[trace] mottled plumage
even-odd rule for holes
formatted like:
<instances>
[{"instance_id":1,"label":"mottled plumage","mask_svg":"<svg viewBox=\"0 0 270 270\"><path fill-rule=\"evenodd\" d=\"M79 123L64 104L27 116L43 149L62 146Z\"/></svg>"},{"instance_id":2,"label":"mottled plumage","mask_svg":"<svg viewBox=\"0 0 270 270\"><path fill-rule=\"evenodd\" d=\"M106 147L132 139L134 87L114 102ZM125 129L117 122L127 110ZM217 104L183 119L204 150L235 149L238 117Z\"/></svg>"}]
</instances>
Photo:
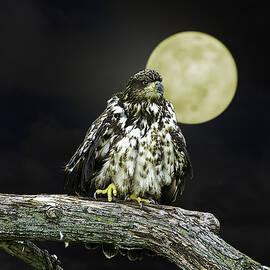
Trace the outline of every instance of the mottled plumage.
<instances>
[{"instance_id":1,"label":"mottled plumage","mask_svg":"<svg viewBox=\"0 0 270 270\"><path fill-rule=\"evenodd\" d=\"M108 100L106 109L90 126L83 141L65 168L69 180L77 194L90 195L90 187L97 189L105 189L111 182L115 184L120 198L124 198L128 195L134 194L138 197L151 199L163 203L169 203L175 200L178 193L182 194L186 176L192 176L192 171L186 147L186 142L178 125L172 104L163 97L163 87L161 83L162 79L159 73L153 70L143 70L131 77L124 91L115 94Z\"/></svg>"}]
</instances>

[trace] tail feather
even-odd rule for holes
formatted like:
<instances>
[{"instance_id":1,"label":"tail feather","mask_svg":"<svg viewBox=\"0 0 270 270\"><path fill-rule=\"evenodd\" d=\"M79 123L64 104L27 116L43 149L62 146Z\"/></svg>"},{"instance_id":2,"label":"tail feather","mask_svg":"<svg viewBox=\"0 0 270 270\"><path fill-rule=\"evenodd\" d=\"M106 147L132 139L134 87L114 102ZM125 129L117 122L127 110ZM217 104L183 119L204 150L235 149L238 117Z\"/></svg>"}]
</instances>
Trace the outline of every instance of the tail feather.
<instances>
[{"instance_id":1,"label":"tail feather","mask_svg":"<svg viewBox=\"0 0 270 270\"><path fill-rule=\"evenodd\" d=\"M112 244L107 244L103 243L102 245L102 249L103 253L104 254L106 258L110 259L117 255L119 248Z\"/></svg>"},{"instance_id":2,"label":"tail feather","mask_svg":"<svg viewBox=\"0 0 270 270\"><path fill-rule=\"evenodd\" d=\"M101 243L102 251L106 258L110 259L114 257L118 254L118 252L123 256L127 256L127 258L131 261L140 261L142 260L144 255L149 256L154 256L157 254L152 251L145 249L131 249L119 248L116 246L112 244L108 244L104 243L102 245ZM100 244L94 243L88 243L84 246L89 250L93 250L99 247L101 245Z\"/></svg>"},{"instance_id":3,"label":"tail feather","mask_svg":"<svg viewBox=\"0 0 270 270\"><path fill-rule=\"evenodd\" d=\"M132 250L128 250L127 255L128 259L131 261L141 261L143 258L144 250L142 249L130 249Z\"/></svg>"}]
</instances>

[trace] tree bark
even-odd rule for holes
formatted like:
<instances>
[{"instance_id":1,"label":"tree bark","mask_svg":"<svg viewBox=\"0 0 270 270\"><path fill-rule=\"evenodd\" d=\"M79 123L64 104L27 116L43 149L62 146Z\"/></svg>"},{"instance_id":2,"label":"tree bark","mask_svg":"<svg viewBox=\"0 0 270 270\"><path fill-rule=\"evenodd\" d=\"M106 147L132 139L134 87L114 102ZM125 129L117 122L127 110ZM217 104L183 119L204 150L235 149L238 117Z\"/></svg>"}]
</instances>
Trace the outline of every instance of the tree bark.
<instances>
[{"instance_id":1,"label":"tree bark","mask_svg":"<svg viewBox=\"0 0 270 270\"><path fill-rule=\"evenodd\" d=\"M160 205L144 205L142 209L136 204L120 201L114 202L96 201L89 198L60 195L22 195L0 194L0 242L5 243L12 243L6 241L23 241L27 240L34 241L51 241L79 243L111 243L119 248L130 249L149 249L173 262L180 268L186 270L211 269L215 270L244 269L270 269L253 260L228 244L218 236L219 228L219 222L212 214L186 210L176 207ZM53 256L48 254L47 259Z\"/></svg>"},{"instance_id":2,"label":"tree bark","mask_svg":"<svg viewBox=\"0 0 270 270\"><path fill-rule=\"evenodd\" d=\"M20 259L27 263L28 265L34 269L41 270L63 270L62 266L61 268L61 263L58 259L56 255L50 255L47 250L42 250L30 241L28 240L24 240L26 241L4 241L0 242L0 248L1 248L7 252L7 253Z\"/></svg>"}]
</instances>

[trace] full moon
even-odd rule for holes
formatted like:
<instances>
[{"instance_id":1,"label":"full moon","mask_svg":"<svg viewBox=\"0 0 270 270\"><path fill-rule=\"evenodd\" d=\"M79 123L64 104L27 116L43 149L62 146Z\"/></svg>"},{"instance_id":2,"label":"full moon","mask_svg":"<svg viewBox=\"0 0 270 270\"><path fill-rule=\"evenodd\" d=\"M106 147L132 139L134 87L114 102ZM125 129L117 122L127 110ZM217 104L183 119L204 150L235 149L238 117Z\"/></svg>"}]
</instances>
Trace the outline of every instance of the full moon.
<instances>
[{"instance_id":1,"label":"full moon","mask_svg":"<svg viewBox=\"0 0 270 270\"><path fill-rule=\"evenodd\" d=\"M174 106L178 121L182 123L193 124L202 123L213 119L219 115L226 109L233 99L237 85L237 70L235 62L229 50L217 39L207 34L198 32L182 32L171 36L161 42L152 52L146 64L146 68L154 69L161 73L165 90L165 96Z\"/></svg>"}]
</instances>

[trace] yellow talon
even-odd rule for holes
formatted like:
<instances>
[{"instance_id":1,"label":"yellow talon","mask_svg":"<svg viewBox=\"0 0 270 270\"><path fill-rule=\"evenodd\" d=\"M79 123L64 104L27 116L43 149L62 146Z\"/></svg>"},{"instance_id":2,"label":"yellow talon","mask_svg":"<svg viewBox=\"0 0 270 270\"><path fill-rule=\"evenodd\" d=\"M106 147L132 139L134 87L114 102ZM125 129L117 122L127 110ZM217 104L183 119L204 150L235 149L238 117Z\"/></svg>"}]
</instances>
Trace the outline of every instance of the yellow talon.
<instances>
[{"instance_id":1,"label":"yellow talon","mask_svg":"<svg viewBox=\"0 0 270 270\"><path fill-rule=\"evenodd\" d=\"M108 200L110 203L112 200L112 193L116 198L117 194L117 189L115 185L116 184L111 183L106 189L102 190L100 189L96 190L96 191L94 195L94 196L96 199L95 194L106 194L107 194Z\"/></svg>"},{"instance_id":2,"label":"yellow talon","mask_svg":"<svg viewBox=\"0 0 270 270\"><path fill-rule=\"evenodd\" d=\"M132 194L126 198L127 201L136 200L141 208L142 208L142 203L151 203L151 201L147 199L144 199L140 197L138 197L134 194Z\"/></svg>"}]
</instances>

